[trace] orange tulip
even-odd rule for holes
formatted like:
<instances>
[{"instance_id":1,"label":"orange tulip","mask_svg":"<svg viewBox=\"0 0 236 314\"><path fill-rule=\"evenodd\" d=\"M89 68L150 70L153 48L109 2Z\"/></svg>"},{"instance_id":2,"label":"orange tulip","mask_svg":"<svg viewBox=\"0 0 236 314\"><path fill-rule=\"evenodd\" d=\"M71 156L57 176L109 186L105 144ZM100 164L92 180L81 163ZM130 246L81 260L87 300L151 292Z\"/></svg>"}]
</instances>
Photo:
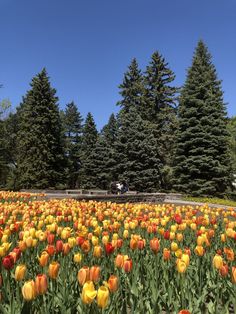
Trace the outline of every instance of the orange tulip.
<instances>
[{"instance_id":1,"label":"orange tulip","mask_svg":"<svg viewBox=\"0 0 236 314\"><path fill-rule=\"evenodd\" d=\"M68 244L70 243L63 243L63 253L64 255L68 255L71 249L70 245Z\"/></svg>"},{"instance_id":2,"label":"orange tulip","mask_svg":"<svg viewBox=\"0 0 236 314\"><path fill-rule=\"evenodd\" d=\"M119 268L122 268L124 263L124 256L120 254L119 253L116 257L115 262L115 266Z\"/></svg>"},{"instance_id":3,"label":"orange tulip","mask_svg":"<svg viewBox=\"0 0 236 314\"><path fill-rule=\"evenodd\" d=\"M234 256L234 251L230 248L224 248L224 252L226 255L226 259L229 261L234 261L235 255Z\"/></svg>"},{"instance_id":4,"label":"orange tulip","mask_svg":"<svg viewBox=\"0 0 236 314\"><path fill-rule=\"evenodd\" d=\"M220 269L220 273L222 277L226 277L228 274L228 265L224 263L222 267Z\"/></svg>"},{"instance_id":5,"label":"orange tulip","mask_svg":"<svg viewBox=\"0 0 236 314\"><path fill-rule=\"evenodd\" d=\"M123 268L126 273L130 272L132 269L132 260L130 259L128 259L124 261Z\"/></svg>"},{"instance_id":6,"label":"orange tulip","mask_svg":"<svg viewBox=\"0 0 236 314\"><path fill-rule=\"evenodd\" d=\"M88 253L90 250L90 246L91 248L89 240L85 240L81 246L81 250L82 249L84 253Z\"/></svg>"},{"instance_id":7,"label":"orange tulip","mask_svg":"<svg viewBox=\"0 0 236 314\"><path fill-rule=\"evenodd\" d=\"M79 283L82 287L84 284L84 283L88 281L90 276L90 270L88 266L84 266L78 271L77 278Z\"/></svg>"},{"instance_id":8,"label":"orange tulip","mask_svg":"<svg viewBox=\"0 0 236 314\"><path fill-rule=\"evenodd\" d=\"M171 251L169 249L165 248L163 250L163 259L166 261L170 259L171 255Z\"/></svg>"},{"instance_id":9,"label":"orange tulip","mask_svg":"<svg viewBox=\"0 0 236 314\"><path fill-rule=\"evenodd\" d=\"M36 276L35 284L36 288L36 291L38 295L41 295L46 293L47 291L48 285L47 276L44 274L40 274Z\"/></svg>"},{"instance_id":10,"label":"orange tulip","mask_svg":"<svg viewBox=\"0 0 236 314\"><path fill-rule=\"evenodd\" d=\"M118 289L118 280L117 276L113 275L111 275L108 280L108 284L110 292L116 292Z\"/></svg>"},{"instance_id":11,"label":"orange tulip","mask_svg":"<svg viewBox=\"0 0 236 314\"><path fill-rule=\"evenodd\" d=\"M56 279L58 275L59 271L60 265L58 262L54 261L50 263L48 270L48 274L51 279Z\"/></svg>"},{"instance_id":12,"label":"orange tulip","mask_svg":"<svg viewBox=\"0 0 236 314\"><path fill-rule=\"evenodd\" d=\"M98 266L93 266L90 268L90 272L89 274L90 280L94 282L98 282L100 277L100 267Z\"/></svg>"},{"instance_id":13,"label":"orange tulip","mask_svg":"<svg viewBox=\"0 0 236 314\"><path fill-rule=\"evenodd\" d=\"M137 249L138 245L138 241L137 240L132 238L130 241L130 248L133 250Z\"/></svg>"},{"instance_id":14,"label":"orange tulip","mask_svg":"<svg viewBox=\"0 0 236 314\"><path fill-rule=\"evenodd\" d=\"M40 266L45 267L48 263L49 259L49 255L47 251L44 251L40 254L42 255L38 258Z\"/></svg>"},{"instance_id":15,"label":"orange tulip","mask_svg":"<svg viewBox=\"0 0 236 314\"><path fill-rule=\"evenodd\" d=\"M150 240L150 247L154 254L158 254L156 253L158 252L160 247L159 240L158 238L154 238Z\"/></svg>"}]
</instances>

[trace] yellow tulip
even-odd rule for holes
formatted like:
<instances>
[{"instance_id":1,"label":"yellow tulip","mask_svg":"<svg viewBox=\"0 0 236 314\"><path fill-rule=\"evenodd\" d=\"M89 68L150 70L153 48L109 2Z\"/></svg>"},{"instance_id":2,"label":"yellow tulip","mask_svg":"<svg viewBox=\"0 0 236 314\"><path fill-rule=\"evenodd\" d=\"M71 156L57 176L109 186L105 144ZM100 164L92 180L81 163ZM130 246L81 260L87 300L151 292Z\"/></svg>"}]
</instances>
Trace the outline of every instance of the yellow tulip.
<instances>
[{"instance_id":1,"label":"yellow tulip","mask_svg":"<svg viewBox=\"0 0 236 314\"><path fill-rule=\"evenodd\" d=\"M80 263L82 259L82 257L81 253L76 253L78 254L75 254L73 259L75 263Z\"/></svg>"},{"instance_id":2,"label":"yellow tulip","mask_svg":"<svg viewBox=\"0 0 236 314\"><path fill-rule=\"evenodd\" d=\"M26 301L30 301L34 299L36 296L36 289L35 282L32 280L25 282L22 288L22 293L23 297Z\"/></svg>"},{"instance_id":3,"label":"yellow tulip","mask_svg":"<svg viewBox=\"0 0 236 314\"><path fill-rule=\"evenodd\" d=\"M223 259L220 255L216 254L213 259L213 266L217 269L221 269L223 265Z\"/></svg>"},{"instance_id":4,"label":"yellow tulip","mask_svg":"<svg viewBox=\"0 0 236 314\"><path fill-rule=\"evenodd\" d=\"M92 281L87 281L89 282L85 282L83 286L81 298L82 298L82 302L86 304L91 304L95 298L97 294L97 292L94 287L94 285Z\"/></svg>"},{"instance_id":5,"label":"yellow tulip","mask_svg":"<svg viewBox=\"0 0 236 314\"><path fill-rule=\"evenodd\" d=\"M184 273L186 271L187 267L186 263L180 259L178 259L177 262L177 271L180 273Z\"/></svg>"},{"instance_id":6,"label":"yellow tulip","mask_svg":"<svg viewBox=\"0 0 236 314\"><path fill-rule=\"evenodd\" d=\"M97 303L98 307L105 308L107 306L109 298L109 290L106 286L103 286L99 287L97 294Z\"/></svg>"},{"instance_id":7,"label":"yellow tulip","mask_svg":"<svg viewBox=\"0 0 236 314\"><path fill-rule=\"evenodd\" d=\"M21 264L17 266L15 270L15 279L16 281L20 281L24 279L26 271L26 266L23 264Z\"/></svg>"}]
</instances>

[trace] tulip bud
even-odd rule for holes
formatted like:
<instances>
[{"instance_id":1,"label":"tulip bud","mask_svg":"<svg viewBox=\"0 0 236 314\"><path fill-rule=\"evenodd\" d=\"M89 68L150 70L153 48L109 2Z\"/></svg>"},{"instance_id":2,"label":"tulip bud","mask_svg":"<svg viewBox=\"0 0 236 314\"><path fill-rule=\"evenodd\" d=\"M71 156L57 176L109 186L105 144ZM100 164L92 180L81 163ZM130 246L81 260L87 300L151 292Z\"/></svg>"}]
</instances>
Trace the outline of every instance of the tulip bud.
<instances>
[{"instance_id":1,"label":"tulip bud","mask_svg":"<svg viewBox=\"0 0 236 314\"><path fill-rule=\"evenodd\" d=\"M99 258L102 256L102 250L101 246L97 246L99 245L95 246L93 252L93 256Z\"/></svg>"},{"instance_id":2,"label":"tulip bud","mask_svg":"<svg viewBox=\"0 0 236 314\"><path fill-rule=\"evenodd\" d=\"M169 251L167 248L164 248L163 251L163 259L166 261L170 259L171 255L170 249Z\"/></svg>"},{"instance_id":3,"label":"tulip bud","mask_svg":"<svg viewBox=\"0 0 236 314\"><path fill-rule=\"evenodd\" d=\"M47 276L44 274L40 274L36 276L35 284L36 288L36 291L38 295L41 295L46 293L47 291L48 285Z\"/></svg>"},{"instance_id":4,"label":"tulip bud","mask_svg":"<svg viewBox=\"0 0 236 314\"><path fill-rule=\"evenodd\" d=\"M25 277L26 270L26 266L22 264L21 264L17 266L15 270L15 279L16 281L20 281L24 279Z\"/></svg>"},{"instance_id":5,"label":"tulip bud","mask_svg":"<svg viewBox=\"0 0 236 314\"><path fill-rule=\"evenodd\" d=\"M89 270L90 271L89 267L85 266L83 267L78 271L77 278L80 285L82 286L86 283L85 282L89 280L89 272L90 274Z\"/></svg>"},{"instance_id":6,"label":"tulip bud","mask_svg":"<svg viewBox=\"0 0 236 314\"><path fill-rule=\"evenodd\" d=\"M177 271L180 273L184 273L186 271L187 267L187 266L184 261L180 260L182 259L177 259Z\"/></svg>"},{"instance_id":7,"label":"tulip bud","mask_svg":"<svg viewBox=\"0 0 236 314\"><path fill-rule=\"evenodd\" d=\"M70 243L64 243L63 246L63 253L64 255L68 255L71 249L70 245L68 244Z\"/></svg>"},{"instance_id":8,"label":"tulip bud","mask_svg":"<svg viewBox=\"0 0 236 314\"><path fill-rule=\"evenodd\" d=\"M22 293L23 297L26 301L30 301L34 299L35 299L36 295L36 289L35 282L32 280L25 282L22 288Z\"/></svg>"},{"instance_id":9,"label":"tulip bud","mask_svg":"<svg viewBox=\"0 0 236 314\"><path fill-rule=\"evenodd\" d=\"M107 306L109 298L109 291L107 287L106 286L103 286L99 287L97 294L97 303L98 307L102 308L103 309Z\"/></svg>"},{"instance_id":10,"label":"tulip bud","mask_svg":"<svg viewBox=\"0 0 236 314\"><path fill-rule=\"evenodd\" d=\"M156 253L158 252L160 247L159 240L158 238L154 238L150 240L150 247L154 254L158 254Z\"/></svg>"},{"instance_id":11,"label":"tulip bud","mask_svg":"<svg viewBox=\"0 0 236 314\"><path fill-rule=\"evenodd\" d=\"M213 266L217 269L219 270L223 265L223 260L221 256L217 254L216 254L213 259Z\"/></svg>"},{"instance_id":12,"label":"tulip bud","mask_svg":"<svg viewBox=\"0 0 236 314\"><path fill-rule=\"evenodd\" d=\"M78 254L75 254L73 259L75 263L80 263L82 259L82 257L81 253L76 253Z\"/></svg>"},{"instance_id":13,"label":"tulip bud","mask_svg":"<svg viewBox=\"0 0 236 314\"><path fill-rule=\"evenodd\" d=\"M63 241L61 240L57 240L56 243L56 252L59 253L63 251Z\"/></svg>"},{"instance_id":14,"label":"tulip bud","mask_svg":"<svg viewBox=\"0 0 236 314\"><path fill-rule=\"evenodd\" d=\"M2 263L3 267L7 270L11 270L14 266L14 258L10 255L8 255L3 258Z\"/></svg>"},{"instance_id":15,"label":"tulip bud","mask_svg":"<svg viewBox=\"0 0 236 314\"><path fill-rule=\"evenodd\" d=\"M90 274L89 272L90 280L94 282L98 282L100 277L100 267L98 266L92 266L90 269Z\"/></svg>"},{"instance_id":16,"label":"tulip bud","mask_svg":"<svg viewBox=\"0 0 236 314\"><path fill-rule=\"evenodd\" d=\"M132 260L130 259L128 259L124 261L123 268L126 273L130 272L132 269Z\"/></svg>"},{"instance_id":17,"label":"tulip bud","mask_svg":"<svg viewBox=\"0 0 236 314\"><path fill-rule=\"evenodd\" d=\"M51 262L48 269L48 274L51 279L56 279L58 275L59 271L60 265L58 262L54 261L55 262Z\"/></svg>"},{"instance_id":18,"label":"tulip bud","mask_svg":"<svg viewBox=\"0 0 236 314\"><path fill-rule=\"evenodd\" d=\"M114 292L113 293L117 291L118 289L118 280L117 276L113 275L111 275L108 280L108 284L110 292Z\"/></svg>"},{"instance_id":19,"label":"tulip bud","mask_svg":"<svg viewBox=\"0 0 236 314\"><path fill-rule=\"evenodd\" d=\"M44 251L40 254L42 255L38 258L40 266L43 267L45 267L48 263L49 259L49 255L47 251Z\"/></svg>"},{"instance_id":20,"label":"tulip bud","mask_svg":"<svg viewBox=\"0 0 236 314\"><path fill-rule=\"evenodd\" d=\"M178 244L176 242L172 242L171 245L171 251L175 252L176 251L178 250Z\"/></svg>"},{"instance_id":21,"label":"tulip bud","mask_svg":"<svg viewBox=\"0 0 236 314\"><path fill-rule=\"evenodd\" d=\"M228 265L224 263L222 267L220 269L220 273L222 277L226 277L228 274Z\"/></svg>"}]
</instances>

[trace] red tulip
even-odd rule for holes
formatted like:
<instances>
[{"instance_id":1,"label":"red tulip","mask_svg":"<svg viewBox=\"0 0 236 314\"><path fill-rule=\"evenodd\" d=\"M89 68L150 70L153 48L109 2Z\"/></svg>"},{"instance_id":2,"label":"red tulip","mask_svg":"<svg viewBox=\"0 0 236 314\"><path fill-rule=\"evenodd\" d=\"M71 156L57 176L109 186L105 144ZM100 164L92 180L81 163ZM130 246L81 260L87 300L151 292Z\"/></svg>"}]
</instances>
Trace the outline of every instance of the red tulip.
<instances>
[{"instance_id":1,"label":"red tulip","mask_svg":"<svg viewBox=\"0 0 236 314\"><path fill-rule=\"evenodd\" d=\"M10 255L8 255L4 257L2 261L2 264L5 269L10 270L14 267L14 258Z\"/></svg>"},{"instance_id":2,"label":"red tulip","mask_svg":"<svg viewBox=\"0 0 236 314\"><path fill-rule=\"evenodd\" d=\"M105 243L105 250L108 255L112 254L113 253L115 248L114 248L110 242L109 241L106 245Z\"/></svg>"}]
</instances>

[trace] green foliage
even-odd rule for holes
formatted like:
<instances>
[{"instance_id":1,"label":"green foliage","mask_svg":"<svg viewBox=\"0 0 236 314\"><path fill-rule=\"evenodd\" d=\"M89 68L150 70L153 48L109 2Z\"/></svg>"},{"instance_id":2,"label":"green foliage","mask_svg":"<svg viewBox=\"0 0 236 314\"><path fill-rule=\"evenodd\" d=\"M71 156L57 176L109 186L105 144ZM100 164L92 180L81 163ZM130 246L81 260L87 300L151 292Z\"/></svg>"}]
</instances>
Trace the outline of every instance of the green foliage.
<instances>
[{"instance_id":1,"label":"green foliage","mask_svg":"<svg viewBox=\"0 0 236 314\"><path fill-rule=\"evenodd\" d=\"M82 131L81 148L80 152L81 168L79 172L79 186L83 188L95 188L97 180L96 179L96 173L92 173L91 170L92 165L93 167L94 161L94 154L92 153L94 148L95 147L98 136L98 132L95 124L94 119L91 113L88 113Z\"/></svg>"},{"instance_id":2,"label":"green foliage","mask_svg":"<svg viewBox=\"0 0 236 314\"><path fill-rule=\"evenodd\" d=\"M231 156L232 160L233 168L234 173L236 173L236 117L232 117L232 118L228 120L227 128L230 135L230 144Z\"/></svg>"},{"instance_id":3,"label":"green foliage","mask_svg":"<svg viewBox=\"0 0 236 314\"><path fill-rule=\"evenodd\" d=\"M145 97L144 106L142 110L142 114L143 118L151 122L154 127L154 133L158 140L158 148L161 160L164 166L161 176L161 187L163 190L167 190L171 189L173 159L175 148L177 126L176 105L176 97L178 89L172 85L175 78L174 72L170 69L168 64L159 52L154 52L144 74L145 92Z\"/></svg>"},{"instance_id":4,"label":"green foliage","mask_svg":"<svg viewBox=\"0 0 236 314\"><path fill-rule=\"evenodd\" d=\"M20 188L44 188L53 187L63 182L64 178L64 174L65 162L63 148L61 123L57 101L56 90L51 87L45 68L39 74L32 79L31 88L23 99L19 112L19 130L17 138L18 148L17 163Z\"/></svg>"},{"instance_id":5,"label":"green foliage","mask_svg":"<svg viewBox=\"0 0 236 314\"><path fill-rule=\"evenodd\" d=\"M156 191L160 188L160 185L162 165L159 157L158 146L158 141L153 132L153 126L150 122L143 120L136 107L131 107L128 113L122 112L119 117L119 127L117 139L115 143L116 157L116 172L120 180L126 180L132 190L151 192Z\"/></svg>"},{"instance_id":6,"label":"green foliage","mask_svg":"<svg viewBox=\"0 0 236 314\"><path fill-rule=\"evenodd\" d=\"M124 74L124 78L122 84L119 85L120 93L122 97L122 99L116 104L121 107L122 111L126 112L127 113L132 107L136 107L136 106L140 108L140 110L143 105L144 97L144 87L143 76L140 69L139 70L138 64L135 58L134 58L131 63L129 67L127 72Z\"/></svg>"},{"instance_id":7,"label":"green foliage","mask_svg":"<svg viewBox=\"0 0 236 314\"><path fill-rule=\"evenodd\" d=\"M80 154L81 144L82 122L83 120L79 111L76 105L72 102L67 104L64 112L61 113L63 125L65 140L65 148L67 159L67 186L70 188L76 188L78 185L78 178L80 166Z\"/></svg>"},{"instance_id":8,"label":"green foliage","mask_svg":"<svg viewBox=\"0 0 236 314\"><path fill-rule=\"evenodd\" d=\"M231 174L230 159L228 139L228 133L226 129L226 111L223 99L223 93L221 89L221 83L217 78L216 70L211 60L211 56L208 51L204 43L200 40L195 52L192 64L188 71L187 79L181 92L179 110L179 125L175 164L175 189L195 196L202 195L212 195L219 196L224 194L230 186L232 181Z\"/></svg>"}]
</instances>

